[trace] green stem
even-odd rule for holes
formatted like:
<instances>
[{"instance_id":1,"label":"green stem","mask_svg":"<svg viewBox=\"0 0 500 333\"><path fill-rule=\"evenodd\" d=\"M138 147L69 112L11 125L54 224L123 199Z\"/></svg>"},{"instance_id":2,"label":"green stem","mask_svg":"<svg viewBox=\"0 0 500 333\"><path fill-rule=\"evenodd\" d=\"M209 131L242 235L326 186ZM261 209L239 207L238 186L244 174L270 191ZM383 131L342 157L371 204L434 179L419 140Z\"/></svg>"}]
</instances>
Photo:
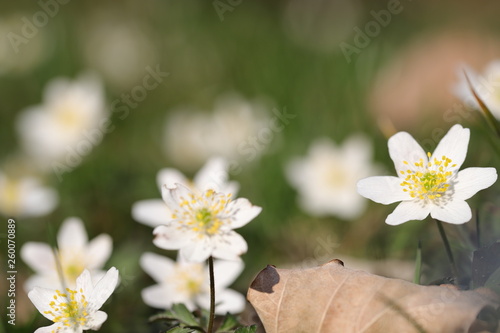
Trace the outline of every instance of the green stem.
<instances>
[{"instance_id":1,"label":"green stem","mask_svg":"<svg viewBox=\"0 0 500 333\"><path fill-rule=\"evenodd\" d=\"M439 231L445 247L450 264L452 272L453 277L455 282L455 285L458 285L458 270L456 264L454 260L453 254L449 243L443 226L441 221L437 220L435 220L437 224Z\"/></svg>"},{"instance_id":2,"label":"green stem","mask_svg":"<svg viewBox=\"0 0 500 333\"><path fill-rule=\"evenodd\" d=\"M214 271L214 267L213 258L211 255L208 259L209 268L210 282L210 310L208 328L207 333L211 333L213 332L213 328L215 312L215 290Z\"/></svg>"},{"instance_id":3,"label":"green stem","mask_svg":"<svg viewBox=\"0 0 500 333\"><path fill-rule=\"evenodd\" d=\"M418 242L416 255L415 266L414 280L412 281L416 284L420 284L421 272L421 263L422 259L421 254L421 240L418 241Z\"/></svg>"}]
</instances>

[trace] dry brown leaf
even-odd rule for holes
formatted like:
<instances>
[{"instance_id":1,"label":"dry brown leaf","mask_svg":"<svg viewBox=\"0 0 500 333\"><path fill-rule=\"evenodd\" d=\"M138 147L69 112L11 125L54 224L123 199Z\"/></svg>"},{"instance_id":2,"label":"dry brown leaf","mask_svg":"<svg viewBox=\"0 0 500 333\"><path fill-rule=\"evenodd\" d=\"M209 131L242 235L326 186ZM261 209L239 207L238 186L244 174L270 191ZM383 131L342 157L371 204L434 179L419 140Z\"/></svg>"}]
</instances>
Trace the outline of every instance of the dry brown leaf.
<instances>
[{"instance_id":1,"label":"dry brown leaf","mask_svg":"<svg viewBox=\"0 0 500 333\"><path fill-rule=\"evenodd\" d=\"M486 289L479 289L472 291L460 291L452 286L421 286L402 280L386 278L364 272L345 268L340 260L333 260L323 266L307 269L278 269L273 266L268 266L260 272L251 285L247 297L256 310L265 328L267 333L318 332L380 332L384 333L421 332L433 333L452 332L496 332L498 324L496 312L499 306L499 300L496 294Z\"/></svg>"}]
</instances>

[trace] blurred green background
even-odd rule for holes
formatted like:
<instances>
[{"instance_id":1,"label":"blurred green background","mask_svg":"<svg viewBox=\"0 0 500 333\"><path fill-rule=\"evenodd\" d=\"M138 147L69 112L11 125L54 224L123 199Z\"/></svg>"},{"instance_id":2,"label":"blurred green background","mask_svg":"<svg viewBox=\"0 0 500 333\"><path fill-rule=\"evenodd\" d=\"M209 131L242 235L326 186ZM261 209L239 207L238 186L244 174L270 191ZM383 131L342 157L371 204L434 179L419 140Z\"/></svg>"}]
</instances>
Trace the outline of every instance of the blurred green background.
<instances>
[{"instance_id":1,"label":"blurred green background","mask_svg":"<svg viewBox=\"0 0 500 333\"><path fill-rule=\"evenodd\" d=\"M16 327L3 323L7 332L29 332L48 323L22 294L21 282L33 272L19 258L20 247L27 241L47 241L67 216L81 216L91 239L101 233L111 234L114 244L113 254L105 267L117 266L123 282L103 309L109 316L102 332L155 332L146 319L157 311L142 303L140 289L155 283L138 266L139 255L148 250L175 258L176 252L161 251L152 244L152 229L133 220L130 213L132 204L139 200L160 197L155 178L159 169L174 166L192 177L199 167L182 168L164 151L165 123L169 114L180 107L187 106L211 112L217 99L226 93L236 93L248 100L264 98L267 102L269 115L274 107L296 116L266 147L261 157L243 165L240 173L230 176L241 184L240 196L263 208L262 214L239 231L249 243L249 252L242 257L247 267L233 287L245 294L251 279L267 264L289 267L303 263L322 264L326 258L356 257L370 261L388 259L413 260L418 240L423 242L425 284L449 273L445 255L436 227L427 222L410 222L399 227L388 226L383 221L396 205L384 206L371 203L359 219L347 221L331 217L311 217L296 205L297 194L284 177L284 166L292 157L305 155L310 144L316 138L329 137L339 144L352 133L365 133L372 141L376 161L392 175L393 166L387 151L387 137L400 129L408 131L418 140L427 142L431 151L442 135L457 121L472 129L469 153L464 166L498 166L497 140L479 113L470 112L447 122L443 114L457 103L449 92L455 79L451 65L466 61L478 70L500 54L499 3L491 1L445 1L438 4L428 1L400 1L397 13L362 47L356 47L356 27L364 32L367 23L375 20L372 11L386 10L392 1L299 1L149 1L57 2L57 11L16 54L7 36L10 31L21 35L22 17L31 18L48 2L3 2L0 6L0 32L3 38L0 53L0 157L6 165L17 154L20 144L15 128L17 114L27 107L41 103L44 88L51 79L62 76L72 78L87 70L93 70L103 78L108 105L142 81L147 66L170 73L124 120L115 112L111 119L115 127L72 172L64 174L62 182L50 173L45 182L59 192L60 204L51 215L17 220L18 314ZM498 187L492 186L469 201L480 214L485 244L498 239ZM475 220L461 227L445 226L465 272L468 268L466 259L474 244ZM346 59L340 43L346 43L358 49ZM122 38L132 44L108 49ZM6 300L3 281L0 299Z\"/></svg>"}]
</instances>

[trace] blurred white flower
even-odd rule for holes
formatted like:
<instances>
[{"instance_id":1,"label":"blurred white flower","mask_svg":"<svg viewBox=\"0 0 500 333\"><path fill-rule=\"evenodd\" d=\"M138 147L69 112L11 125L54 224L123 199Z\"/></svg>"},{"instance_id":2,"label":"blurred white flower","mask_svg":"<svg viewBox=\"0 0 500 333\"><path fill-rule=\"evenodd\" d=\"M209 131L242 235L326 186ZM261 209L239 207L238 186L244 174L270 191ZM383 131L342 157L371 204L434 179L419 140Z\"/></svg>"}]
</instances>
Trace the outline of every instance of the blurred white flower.
<instances>
[{"instance_id":1,"label":"blurred white flower","mask_svg":"<svg viewBox=\"0 0 500 333\"><path fill-rule=\"evenodd\" d=\"M462 66L458 74L460 80L453 88L454 94L470 107L480 108L472 93L468 83L467 82L465 74L466 73L470 80L472 86L477 94L497 119L500 119L500 60L495 60L488 64L483 73L479 74L467 66Z\"/></svg>"},{"instance_id":2,"label":"blurred white flower","mask_svg":"<svg viewBox=\"0 0 500 333\"><path fill-rule=\"evenodd\" d=\"M76 288L68 288L62 292L58 289L54 290L40 287L36 287L28 293L28 296L39 312L48 319L54 322L54 325L38 328L34 333L42 333L61 332L70 333L80 333L86 330L98 330L107 318L107 314L99 310L111 295L115 289L118 283L119 274L117 269L112 267L105 274L105 275L94 284L91 275L88 270L84 270L81 275L76 279Z\"/></svg>"},{"instance_id":3,"label":"blurred white flower","mask_svg":"<svg viewBox=\"0 0 500 333\"><path fill-rule=\"evenodd\" d=\"M196 175L192 181L186 178L180 171L170 168L166 168L159 171L157 175L157 182L160 192L163 185L171 187L178 183L185 185L195 192L201 193L206 190L211 189L228 194L236 195L238 190L239 185L237 182L228 180L228 171L229 165L224 159L215 157L210 159ZM171 218L171 213L165 202L161 199L149 199L136 202L132 207L132 215L134 219L141 223L154 227L167 223Z\"/></svg>"},{"instance_id":4,"label":"blurred white flower","mask_svg":"<svg viewBox=\"0 0 500 333\"><path fill-rule=\"evenodd\" d=\"M26 177L16 178L10 177L0 172L0 213L7 216L14 217L29 217L42 216L51 213L57 205L59 200L57 192L50 188L42 186L38 179L31 177Z\"/></svg>"},{"instance_id":5,"label":"blurred white flower","mask_svg":"<svg viewBox=\"0 0 500 333\"><path fill-rule=\"evenodd\" d=\"M167 309L176 303L184 303L188 309L192 311L199 307L208 309L210 304L209 274L208 267L203 263L187 263L179 256L177 262L163 256L152 253L146 253L141 256L140 265L158 284L143 289L141 294L145 303L151 307ZM246 303L242 294L227 288L240 274L244 266L243 261L226 261L214 260L215 300L216 305L215 312L222 315L228 313L239 313L243 311Z\"/></svg>"},{"instance_id":6,"label":"blurred white flower","mask_svg":"<svg viewBox=\"0 0 500 333\"><path fill-rule=\"evenodd\" d=\"M497 173L495 168L469 168L459 171L466 157L470 135L470 131L457 124L452 127L439 143L433 154L425 152L410 134L406 132L400 132L391 137L388 142L390 156L394 163L398 176L379 176L366 178L359 181L357 186L360 194L378 203L389 204L402 201L386 219L386 223L392 225L398 225L411 220L423 220L430 214L432 218L445 222L456 224L462 224L468 222L472 216L470 207L465 200L469 199L479 191L489 187L497 181Z\"/></svg>"},{"instance_id":7,"label":"blurred white flower","mask_svg":"<svg viewBox=\"0 0 500 333\"><path fill-rule=\"evenodd\" d=\"M366 200L356 192L356 182L365 177L375 174L376 170L372 160L372 148L368 140L358 134L347 139L342 146L338 147L330 139L324 138L317 140L311 145L307 157L293 159L286 165L286 174L289 181L297 190L299 194L299 204L308 214L320 216L331 215L346 219L354 219L362 213L366 206Z\"/></svg>"},{"instance_id":8,"label":"blurred white flower","mask_svg":"<svg viewBox=\"0 0 500 333\"><path fill-rule=\"evenodd\" d=\"M120 90L127 90L142 81L145 74L145 67L154 65L158 63L158 57L154 42L151 40L152 32L148 30L146 26L131 18L124 20L122 16L117 17L116 13L104 10L84 22L81 29L81 39L84 59L89 67L99 71L112 86Z\"/></svg>"},{"instance_id":9,"label":"blurred white flower","mask_svg":"<svg viewBox=\"0 0 500 333\"><path fill-rule=\"evenodd\" d=\"M107 117L107 113L105 109L104 92L101 82L94 76L87 75L73 81L62 78L55 79L48 84L44 92L43 104L30 107L23 111L18 119L17 127L25 152L42 168L49 168L53 162L66 160L72 154L84 155L89 153L93 146L101 141L103 133L94 133L100 130Z\"/></svg>"},{"instance_id":10,"label":"blurred white flower","mask_svg":"<svg viewBox=\"0 0 500 333\"><path fill-rule=\"evenodd\" d=\"M239 97L234 96L221 99L217 102L213 113L198 112L191 110L179 110L168 117L165 132L165 145L167 156L180 166L187 169L191 169L200 166L212 156L221 156L231 160L243 161L246 155L247 160L256 158L262 153L263 149L254 151L251 156L245 149L245 144L251 138L256 136L261 129L268 125L270 119L263 110L262 106L256 103L251 103Z\"/></svg>"},{"instance_id":11,"label":"blurred white flower","mask_svg":"<svg viewBox=\"0 0 500 333\"><path fill-rule=\"evenodd\" d=\"M243 237L232 230L247 224L261 212L261 207L253 206L247 199L241 198L232 200L230 195L209 189L201 193L194 192L182 184L176 184L172 187L164 186L162 190L163 199L172 213L171 219L167 224L156 227L153 232L155 236L153 241L156 246L165 249L174 250L178 249L181 256L186 260L192 262L201 262L211 257L230 260L240 260L239 256L247 251L247 244Z\"/></svg>"},{"instance_id":12,"label":"blurred white flower","mask_svg":"<svg viewBox=\"0 0 500 333\"><path fill-rule=\"evenodd\" d=\"M112 240L110 236L106 234L101 234L89 242L87 234L82 221L78 218L70 217L63 222L57 236L58 252L58 257L63 273L66 286L73 288L77 278L85 269L89 270L93 278L97 280L101 278L105 273L100 269L108 259L112 251ZM20 254L22 259L37 273L26 280L25 285L25 290L30 290L36 286L47 288L56 289L61 288L62 283L59 278L57 264L54 255L54 251L48 244L37 242L27 242L22 246Z\"/></svg>"}]
</instances>

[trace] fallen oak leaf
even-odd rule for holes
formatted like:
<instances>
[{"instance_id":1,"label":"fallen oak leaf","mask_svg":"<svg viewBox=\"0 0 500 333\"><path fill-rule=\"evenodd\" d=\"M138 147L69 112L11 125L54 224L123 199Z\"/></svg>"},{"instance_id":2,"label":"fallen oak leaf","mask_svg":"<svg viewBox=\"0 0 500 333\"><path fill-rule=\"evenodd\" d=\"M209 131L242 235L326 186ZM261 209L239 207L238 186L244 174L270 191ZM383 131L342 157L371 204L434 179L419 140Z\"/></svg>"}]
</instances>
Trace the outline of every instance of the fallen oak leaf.
<instances>
[{"instance_id":1,"label":"fallen oak leaf","mask_svg":"<svg viewBox=\"0 0 500 333\"><path fill-rule=\"evenodd\" d=\"M496 294L486 289L461 291L452 286L421 286L402 280L386 278L364 272L345 268L340 260L333 260L328 263L318 267L306 269L278 269L272 266L268 266L258 274L250 286L247 297L259 316L267 333L313 332L363 332L367 333L374 332L394 333L409 332L425 333L458 332L470 333L477 332L496 332L498 325L498 319L494 320L500 301Z\"/></svg>"}]
</instances>

